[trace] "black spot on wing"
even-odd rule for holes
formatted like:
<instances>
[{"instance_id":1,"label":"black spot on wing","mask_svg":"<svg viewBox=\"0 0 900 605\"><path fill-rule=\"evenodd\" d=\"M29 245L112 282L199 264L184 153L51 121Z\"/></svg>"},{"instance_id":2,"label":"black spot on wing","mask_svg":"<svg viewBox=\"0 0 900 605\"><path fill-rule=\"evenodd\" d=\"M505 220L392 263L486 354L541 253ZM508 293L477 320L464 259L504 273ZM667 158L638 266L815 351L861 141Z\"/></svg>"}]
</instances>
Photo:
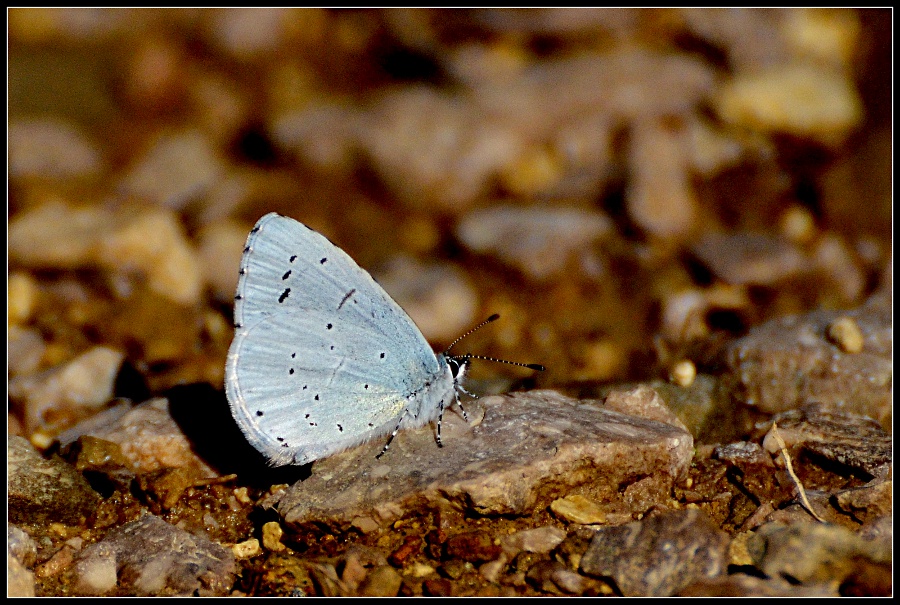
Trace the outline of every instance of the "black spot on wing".
<instances>
[{"instance_id":1,"label":"black spot on wing","mask_svg":"<svg viewBox=\"0 0 900 605\"><path fill-rule=\"evenodd\" d=\"M282 279L283 280L285 280L289 278L292 272L293 271L289 270L283 274Z\"/></svg>"},{"instance_id":2,"label":"black spot on wing","mask_svg":"<svg viewBox=\"0 0 900 605\"><path fill-rule=\"evenodd\" d=\"M283 303L288 297L290 293L291 289L290 288L286 288L282 294L280 296L278 300L279 303Z\"/></svg>"}]
</instances>

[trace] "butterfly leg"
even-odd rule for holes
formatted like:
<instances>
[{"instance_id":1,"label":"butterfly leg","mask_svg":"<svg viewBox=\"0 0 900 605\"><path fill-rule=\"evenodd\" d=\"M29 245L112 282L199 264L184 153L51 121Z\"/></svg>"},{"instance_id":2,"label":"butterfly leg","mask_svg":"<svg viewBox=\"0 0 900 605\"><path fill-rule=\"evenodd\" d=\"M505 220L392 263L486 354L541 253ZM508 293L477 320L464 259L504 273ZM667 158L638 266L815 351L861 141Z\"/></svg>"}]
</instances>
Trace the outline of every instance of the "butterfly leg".
<instances>
[{"instance_id":1,"label":"butterfly leg","mask_svg":"<svg viewBox=\"0 0 900 605\"><path fill-rule=\"evenodd\" d=\"M382 450L376 457L377 460L386 453L392 441L396 435L399 430L401 424L407 412L405 409L403 413L398 421L397 425L394 430L391 434L387 441Z\"/></svg>"},{"instance_id":2,"label":"butterfly leg","mask_svg":"<svg viewBox=\"0 0 900 605\"><path fill-rule=\"evenodd\" d=\"M474 399L478 399L478 395L472 393L468 391L460 384L455 384L456 388L460 391Z\"/></svg>"},{"instance_id":3,"label":"butterfly leg","mask_svg":"<svg viewBox=\"0 0 900 605\"><path fill-rule=\"evenodd\" d=\"M455 386L457 390L456 403L460 409L462 413L464 419L468 424L468 416L462 404L458 393L461 392L473 398L474 399L478 399L478 396L466 390L462 385L457 383Z\"/></svg>"},{"instance_id":4,"label":"butterfly leg","mask_svg":"<svg viewBox=\"0 0 900 605\"><path fill-rule=\"evenodd\" d=\"M437 423L437 443L438 447L442 447L441 434L441 428L442 420L444 409L444 400L442 399L439 404L439 415Z\"/></svg>"},{"instance_id":5,"label":"butterfly leg","mask_svg":"<svg viewBox=\"0 0 900 605\"><path fill-rule=\"evenodd\" d=\"M457 396L456 401L456 403L460 410L461 410L462 414L463 417L467 424L469 421L468 416L459 398Z\"/></svg>"}]
</instances>

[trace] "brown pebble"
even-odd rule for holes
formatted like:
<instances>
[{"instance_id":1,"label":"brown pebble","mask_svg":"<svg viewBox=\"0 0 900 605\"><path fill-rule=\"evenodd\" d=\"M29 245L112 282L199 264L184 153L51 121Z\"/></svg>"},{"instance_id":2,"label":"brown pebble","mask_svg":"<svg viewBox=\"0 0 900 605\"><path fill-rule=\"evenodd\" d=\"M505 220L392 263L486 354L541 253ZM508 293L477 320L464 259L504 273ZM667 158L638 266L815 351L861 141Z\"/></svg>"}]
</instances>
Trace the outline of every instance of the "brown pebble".
<instances>
[{"instance_id":1,"label":"brown pebble","mask_svg":"<svg viewBox=\"0 0 900 605\"><path fill-rule=\"evenodd\" d=\"M500 545L495 545L492 538L486 531L473 531L454 535L446 542L445 550L448 557L470 562L480 562L493 560L499 556L501 549Z\"/></svg>"},{"instance_id":2,"label":"brown pebble","mask_svg":"<svg viewBox=\"0 0 900 605\"><path fill-rule=\"evenodd\" d=\"M49 559L35 568L34 572L36 577L45 578L53 576L67 569L73 563L75 550L71 546L65 545Z\"/></svg>"},{"instance_id":3,"label":"brown pebble","mask_svg":"<svg viewBox=\"0 0 900 605\"><path fill-rule=\"evenodd\" d=\"M427 596L444 597L453 596L453 583L449 580L441 578L425 580L422 585L423 594Z\"/></svg>"},{"instance_id":4,"label":"brown pebble","mask_svg":"<svg viewBox=\"0 0 900 605\"><path fill-rule=\"evenodd\" d=\"M403 567L405 563L408 559L421 551L422 545L421 539L417 536L407 536L404 540L403 544L388 557L388 562L395 567Z\"/></svg>"}]
</instances>

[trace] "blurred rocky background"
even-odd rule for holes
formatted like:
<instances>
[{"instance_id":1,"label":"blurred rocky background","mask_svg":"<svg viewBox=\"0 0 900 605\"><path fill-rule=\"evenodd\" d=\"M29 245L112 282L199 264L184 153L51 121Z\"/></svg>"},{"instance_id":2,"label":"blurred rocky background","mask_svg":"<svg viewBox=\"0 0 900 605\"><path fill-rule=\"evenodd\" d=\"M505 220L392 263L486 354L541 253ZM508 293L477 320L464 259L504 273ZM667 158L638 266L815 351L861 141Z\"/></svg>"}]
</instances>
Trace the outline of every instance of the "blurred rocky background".
<instances>
[{"instance_id":1,"label":"blurred rocky background","mask_svg":"<svg viewBox=\"0 0 900 605\"><path fill-rule=\"evenodd\" d=\"M8 9L8 357L10 493L9 566L11 594L792 594L879 594L890 589L892 373L892 12L888 9L541 9L537 10L113 9ZM507 509L447 510L427 497L390 494L411 511L413 500L429 511L424 526L355 509L344 524L318 519L319 531L273 485L297 479L247 473L221 390L238 264L249 227L269 210L291 216L322 232L371 272L439 348L494 312L502 319L465 340L465 351L547 366L537 377L497 364L475 364L471 389L484 394L539 387L546 406L568 396L678 427L696 447L669 458L679 440L657 426L633 440L662 448L620 481L630 485L664 465L672 481L639 489L611 508L595 507L617 490L569 477ZM600 544L654 536L694 526L707 558L661 585L633 572L660 563L647 548L635 561ZM770 431L775 415L802 479L836 515L827 525L791 526L795 492ZM847 564L789 570L798 539L846 554ZM521 516L519 525L492 525L456 534L472 517ZM707 516L670 513L689 504ZM546 435L564 430L548 415ZM648 514L655 522L621 533ZM275 578L287 566L297 582Z\"/></svg>"}]
</instances>

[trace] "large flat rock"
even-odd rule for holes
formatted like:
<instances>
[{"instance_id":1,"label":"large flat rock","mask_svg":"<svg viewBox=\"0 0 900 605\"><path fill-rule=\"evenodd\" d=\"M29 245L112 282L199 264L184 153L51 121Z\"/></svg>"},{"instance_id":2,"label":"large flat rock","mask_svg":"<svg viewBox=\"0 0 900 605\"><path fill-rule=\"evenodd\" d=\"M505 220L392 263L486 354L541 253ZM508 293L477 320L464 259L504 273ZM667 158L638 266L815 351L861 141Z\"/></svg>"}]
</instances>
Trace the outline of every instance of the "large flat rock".
<instances>
[{"instance_id":1,"label":"large flat rock","mask_svg":"<svg viewBox=\"0 0 900 605\"><path fill-rule=\"evenodd\" d=\"M489 397L467 405L471 423L467 424L452 412L444 414L443 449L436 446L432 428L399 432L385 456L375 458L385 444L380 440L315 463L308 478L295 484L282 494L276 506L288 525L321 524L337 529L377 527L415 511L448 506L481 515L526 515L569 493L587 493L601 501L627 498L628 486L641 481L641 492L667 493L676 477L688 468L693 450L692 436L682 429L662 422L605 409L599 401L580 402L549 390Z\"/></svg>"}]
</instances>

